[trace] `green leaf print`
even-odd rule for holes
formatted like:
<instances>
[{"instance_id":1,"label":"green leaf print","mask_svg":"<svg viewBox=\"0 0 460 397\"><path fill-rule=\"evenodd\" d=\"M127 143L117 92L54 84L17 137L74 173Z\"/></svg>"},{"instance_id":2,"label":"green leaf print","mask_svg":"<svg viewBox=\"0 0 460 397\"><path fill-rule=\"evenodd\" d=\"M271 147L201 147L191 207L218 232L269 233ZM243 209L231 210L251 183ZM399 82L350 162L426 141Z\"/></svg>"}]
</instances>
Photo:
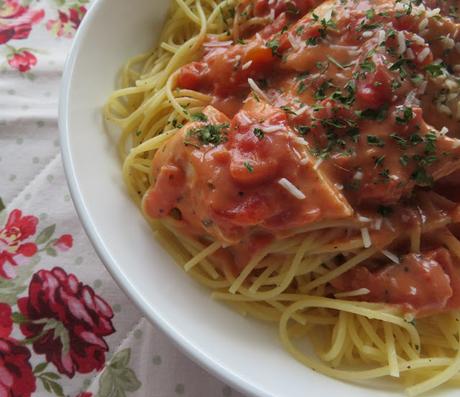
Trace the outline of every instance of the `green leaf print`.
<instances>
[{"instance_id":1,"label":"green leaf print","mask_svg":"<svg viewBox=\"0 0 460 397\"><path fill-rule=\"evenodd\" d=\"M46 243L52 236L54 234L56 226L55 224L54 224L47 227L40 232L36 238L35 242L39 245Z\"/></svg>"},{"instance_id":2,"label":"green leaf print","mask_svg":"<svg viewBox=\"0 0 460 397\"><path fill-rule=\"evenodd\" d=\"M126 393L133 392L139 389L142 384L137 377L134 371L128 367L132 350L128 348L120 351L115 354L110 362L106 367L100 377L99 382L99 390L95 397L126 397Z\"/></svg>"}]
</instances>

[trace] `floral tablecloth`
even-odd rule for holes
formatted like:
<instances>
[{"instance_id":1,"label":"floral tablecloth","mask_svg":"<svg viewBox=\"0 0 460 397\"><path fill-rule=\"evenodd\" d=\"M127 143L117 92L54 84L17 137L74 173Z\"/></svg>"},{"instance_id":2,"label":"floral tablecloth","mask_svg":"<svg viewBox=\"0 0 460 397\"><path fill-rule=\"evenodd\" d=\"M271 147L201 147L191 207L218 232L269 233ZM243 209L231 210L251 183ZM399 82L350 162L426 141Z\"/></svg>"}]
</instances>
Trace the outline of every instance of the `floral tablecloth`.
<instances>
[{"instance_id":1,"label":"floral tablecloth","mask_svg":"<svg viewBox=\"0 0 460 397\"><path fill-rule=\"evenodd\" d=\"M187 396L237 396L241 395L208 374L178 351L171 342L144 318L113 281L94 252L78 220L66 185L59 148L57 120L58 91L65 58L73 37L90 4L88 0L0 0L0 397L56 396L103 397L146 396L152 397Z\"/></svg>"}]
</instances>

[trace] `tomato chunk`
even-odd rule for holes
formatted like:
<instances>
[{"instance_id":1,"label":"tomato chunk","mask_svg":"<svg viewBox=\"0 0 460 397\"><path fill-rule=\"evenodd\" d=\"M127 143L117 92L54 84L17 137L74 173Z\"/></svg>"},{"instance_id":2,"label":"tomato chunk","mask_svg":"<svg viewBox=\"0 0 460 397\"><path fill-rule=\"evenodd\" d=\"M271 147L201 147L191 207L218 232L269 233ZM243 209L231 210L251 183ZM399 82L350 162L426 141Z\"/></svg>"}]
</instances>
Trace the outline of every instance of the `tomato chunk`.
<instances>
[{"instance_id":1,"label":"tomato chunk","mask_svg":"<svg viewBox=\"0 0 460 397\"><path fill-rule=\"evenodd\" d=\"M148 215L153 218L161 218L167 216L173 208L174 208L184 186L185 180L185 174L182 169L176 166L168 164L162 166L158 175L155 183L152 188L148 190L144 197L143 206Z\"/></svg>"},{"instance_id":2,"label":"tomato chunk","mask_svg":"<svg viewBox=\"0 0 460 397\"><path fill-rule=\"evenodd\" d=\"M365 266L359 266L331 283L340 290L353 290L366 287L370 292L362 296L362 300L373 302L378 302L402 305L407 310L422 315L437 313L460 306L460 270L457 263L455 265L450 254L444 247L419 254L414 253L404 256L401 263L388 265L381 269L374 272Z\"/></svg>"},{"instance_id":3,"label":"tomato chunk","mask_svg":"<svg viewBox=\"0 0 460 397\"><path fill-rule=\"evenodd\" d=\"M359 80L357 87L357 94L356 94L358 102L361 106L365 108L378 109L391 101L392 95L391 82L392 78L387 68L383 64L382 62L377 61L376 64L377 64L375 72L366 74L365 80Z\"/></svg>"}]
</instances>

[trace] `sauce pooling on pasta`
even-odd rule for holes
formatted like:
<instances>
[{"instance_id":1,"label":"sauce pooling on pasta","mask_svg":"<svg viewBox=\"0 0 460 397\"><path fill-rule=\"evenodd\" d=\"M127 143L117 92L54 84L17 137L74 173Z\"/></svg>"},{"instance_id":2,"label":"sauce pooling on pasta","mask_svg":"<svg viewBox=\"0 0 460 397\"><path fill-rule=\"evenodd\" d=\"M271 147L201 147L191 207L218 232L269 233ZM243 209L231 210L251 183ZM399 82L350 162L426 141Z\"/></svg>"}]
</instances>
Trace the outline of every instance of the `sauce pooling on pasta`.
<instances>
[{"instance_id":1,"label":"sauce pooling on pasta","mask_svg":"<svg viewBox=\"0 0 460 397\"><path fill-rule=\"evenodd\" d=\"M314 224L349 220L365 248L384 249L380 255L339 276L330 284L331 292L367 289L367 293L355 299L396 304L423 315L460 307L460 259L444 248L439 233L429 236L434 225L459 221L460 142L458 132L460 117L459 78L460 69L459 24L449 14L455 3L427 12L423 6L386 0L330 1L297 0L292 2L258 0L241 2L237 11L240 18L271 17L272 23L259 30L249 25L239 33L238 40L221 42L210 39L204 43L201 58L184 66L176 74L176 87L202 92L211 96L212 100L202 112L189 115L191 119L154 156L152 170L155 182L145 195L143 203L145 211L152 218L174 217L177 228L195 237L212 238L229 247L222 258L234 264L234 273L239 273L254 253L272 241L314 229ZM458 232L452 226L445 234Z\"/></svg>"}]
</instances>

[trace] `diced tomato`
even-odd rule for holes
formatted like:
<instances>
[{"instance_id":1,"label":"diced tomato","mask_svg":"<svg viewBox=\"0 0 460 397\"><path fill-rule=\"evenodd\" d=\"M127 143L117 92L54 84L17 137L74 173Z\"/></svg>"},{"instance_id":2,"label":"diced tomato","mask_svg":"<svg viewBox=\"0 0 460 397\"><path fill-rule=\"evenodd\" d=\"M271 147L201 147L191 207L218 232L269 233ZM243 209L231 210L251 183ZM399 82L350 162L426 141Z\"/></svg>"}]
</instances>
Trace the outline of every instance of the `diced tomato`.
<instances>
[{"instance_id":1,"label":"diced tomato","mask_svg":"<svg viewBox=\"0 0 460 397\"><path fill-rule=\"evenodd\" d=\"M417 19L412 15L402 15L397 18L393 18L393 26L399 31L418 31Z\"/></svg>"},{"instance_id":2,"label":"diced tomato","mask_svg":"<svg viewBox=\"0 0 460 397\"><path fill-rule=\"evenodd\" d=\"M177 80L177 85L182 88L195 90L200 89L202 85L208 71L208 67L206 63L202 62L193 62L186 65L181 68Z\"/></svg>"},{"instance_id":3,"label":"diced tomato","mask_svg":"<svg viewBox=\"0 0 460 397\"><path fill-rule=\"evenodd\" d=\"M446 309L458 309L460 306L460 267L458 261L454 261L454 259L448 250L444 248L440 248L432 252L433 259L434 259L442 266L444 270L450 278L450 283L453 293L447 304Z\"/></svg>"},{"instance_id":4,"label":"diced tomato","mask_svg":"<svg viewBox=\"0 0 460 397\"><path fill-rule=\"evenodd\" d=\"M254 15L260 17L265 15L269 13L269 7L268 0L256 0L254 4Z\"/></svg>"},{"instance_id":5,"label":"diced tomato","mask_svg":"<svg viewBox=\"0 0 460 397\"><path fill-rule=\"evenodd\" d=\"M384 66L382 62L377 63L375 72L367 73L365 80L359 80L357 87L357 91L356 95L358 103L361 107L366 108L377 109L390 102L392 97L391 81L392 79L391 75L388 71L386 66Z\"/></svg>"},{"instance_id":6,"label":"diced tomato","mask_svg":"<svg viewBox=\"0 0 460 397\"><path fill-rule=\"evenodd\" d=\"M275 0L271 2L267 0L255 0L254 7L254 16L263 16L268 14L272 8L275 12L275 17L283 13L289 13L289 16L296 18L300 18L319 4L324 0L292 0L288 1L282 0Z\"/></svg>"},{"instance_id":7,"label":"diced tomato","mask_svg":"<svg viewBox=\"0 0 460 397\"><path fill-rule=\"evenodd\" d=\"M354 290L360 288L367 288L369 293L359 298L366 301L387 303L401 305L407 310L423 315L442 312L448 309L458 308L460 304L460 270L457 264L453 263L450 253L444 247L420 254L415 253L404 256L400 264L391 264L378 271L371 271L365 266L359 266L332 282L335 287L341 290Z\"/></svg>"},{"instance_id":8,"label":"diced tomato","mask_svg":"<svg viewBox=\"0 0 460 397\"><path fill-rule=\"evenodd\" d=\"M219 216L227 219L233 224L243 226L250 226L259 224L270 215L273 209L269 205L266 199L261 195L257 193L254 193L240 202L236 203L234 207L221 211L216 211Z\"/></svg>"},{"instance_id":9,"label":"diced tomato","mask_svg":"<svg viewBox=\"0 0 460 397\"><path fill-rule=\"evenodd\" d=\"M230 176L238 183L246 185L256 185L264 182L274 177L277 172L278 166L277 158L270 157L271 152L269 149L270 143L268 136L262 141L259 140L250 128L245 128L244 130L236 131L232 134L232 148L231 152L232 156L230 166Z\"/></svg>"},{"instance_id":10,"label":"diced tomato","mask_svg":"<svg viewBox=\"0 0 460 397\"><path fill-rule=\"evenodd\" d=\"M271 23L266 25L260 32L260 36L265 39L266 39L281 31L287 24L288 20L286 14L280 14L282 15L277 16L275 20Z\"/></svg>"},{"instance_id":11,"label":"diced tomato","mask_svg":"<svg viewBox=\"0 0 460 397\"><path fill-rule=\"evenodd\" d=\"M411 107L412 115L411 119L406 121L402 123L395 122L397 117L404 119L404 112L405 106L401 107L397 107L391 116L395 119L394 128L395 132L404 137L408 137L409 135L413 133L414 129L419 129L421 124L423 123L423 112L421 108L415 106Z\"/></svg>"},{"instance_id":12,"label":"diced tomato","mask_svg":"<svg viewBox=\"0 0 460 397\"><path fill-rule=\"evenodd\" d=\"M179 167L172 165L163 165L160 170L155 183L146 193L143 199L143 206L146 213L153 218L159 218L167 216L175 206L184 186L185 180L185 173Z\"/></svg>"},{"instance_id":13,"label":"diced tomato","mask_svg":"<svg viewBox=\"0 0 460 397\"><path fill-rule=\"evenodd\" d=\"M243 62L245 63L251 61L253 62L251 64L246 73L257 74L261 73L268 70L274 60L274 57L271 49L267 47L263 46L258 46L249 49L244 56Z\"/></svg>"}]
</instances>

